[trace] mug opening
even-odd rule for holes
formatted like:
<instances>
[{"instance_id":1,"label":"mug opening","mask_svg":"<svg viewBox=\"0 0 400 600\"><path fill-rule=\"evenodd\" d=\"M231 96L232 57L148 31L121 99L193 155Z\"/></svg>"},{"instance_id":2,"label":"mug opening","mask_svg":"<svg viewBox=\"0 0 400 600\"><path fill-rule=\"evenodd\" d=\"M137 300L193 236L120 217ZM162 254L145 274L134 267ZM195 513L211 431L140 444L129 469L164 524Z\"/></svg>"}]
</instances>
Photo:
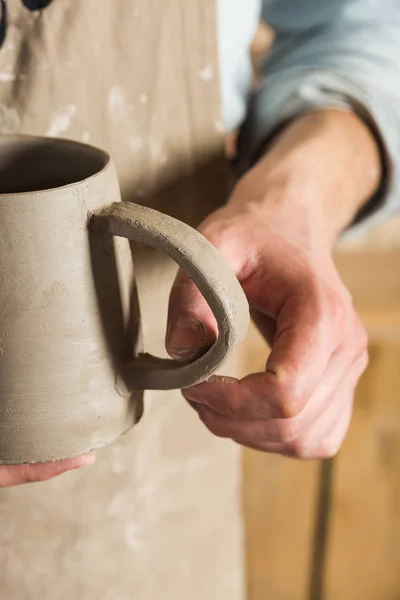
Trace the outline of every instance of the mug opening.
<instances>
[{"instance_id":1,"label":"mug opening","mask_svg":"<svg viewBox=\"0 0 400 600\"><path fill-rule=\"evenodd\" d=\"M13 194L49 190L78 183L100 172L106 167L110 160L106 152L91 146L68 140L52 138L23 136L0 136L0 194Z\"/></svg>"}]
</instances>

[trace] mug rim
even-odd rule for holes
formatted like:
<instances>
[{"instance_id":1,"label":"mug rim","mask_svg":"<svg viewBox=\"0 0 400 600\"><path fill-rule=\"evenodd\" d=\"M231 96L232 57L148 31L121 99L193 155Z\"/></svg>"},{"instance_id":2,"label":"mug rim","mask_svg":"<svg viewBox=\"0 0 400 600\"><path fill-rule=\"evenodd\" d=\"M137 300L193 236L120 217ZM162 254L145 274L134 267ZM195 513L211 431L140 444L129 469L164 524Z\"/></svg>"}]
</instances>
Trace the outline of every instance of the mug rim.
<instances>
[{"instance_id":1,"label":"mug rim","mask_svg":"<svg viewBox=\"0 0 400 600\"><path fill-rule=\"evenodd\" d=\"M10 192L0 192L0 200L11 197L33 195L43 195L43 194L66 190L69 188L78 186L97 177L108 169L112 162L110 154L104 150L91 144L67 138L50 137L43 135L16 133L17 134L8 133L4 134L0 134L0 147L3 140L38 140L46 143L50 142L62 146L80 147L81 149L85 149L97 154L104 159L103 166L98 170L88 176L73 182L57 186L34 190Z\"/></svg>"}]
</instances>

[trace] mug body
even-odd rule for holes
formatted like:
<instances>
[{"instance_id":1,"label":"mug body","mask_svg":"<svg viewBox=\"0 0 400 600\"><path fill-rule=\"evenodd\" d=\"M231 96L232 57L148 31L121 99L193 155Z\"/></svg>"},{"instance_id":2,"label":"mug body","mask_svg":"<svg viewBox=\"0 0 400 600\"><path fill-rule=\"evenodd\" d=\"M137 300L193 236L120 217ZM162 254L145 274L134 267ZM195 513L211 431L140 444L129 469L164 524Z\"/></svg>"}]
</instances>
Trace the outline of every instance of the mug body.
<instances>
[{"instance_id":1,"label":"mug body","mask_svg":"<svg viewBox=\"0 0 400 600\"><path fill-rule=\"evenodd\" d=\"M91 213L120 200L120 193L115 169L108 155L99 149L64 140L19 136L1 136L0 141L0 464L13 464L60 459L84 453L112 442L133 425L142 408L142 392L129 392L118 376L118 365L136 354L139 315L135 293L130 245L126 239L103 236L88 230Z\"/></svg>"}]
</instances>

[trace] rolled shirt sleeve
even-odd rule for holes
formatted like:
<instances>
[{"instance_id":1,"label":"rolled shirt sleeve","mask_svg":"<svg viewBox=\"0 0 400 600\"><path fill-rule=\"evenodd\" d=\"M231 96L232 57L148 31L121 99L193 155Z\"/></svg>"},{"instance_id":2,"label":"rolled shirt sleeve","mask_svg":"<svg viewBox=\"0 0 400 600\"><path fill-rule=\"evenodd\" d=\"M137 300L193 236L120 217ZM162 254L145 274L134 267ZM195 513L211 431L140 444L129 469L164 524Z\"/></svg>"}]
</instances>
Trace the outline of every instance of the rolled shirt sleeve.
<instances>
[{"instance_id":1,"label":"rolled shirt sleeve","mask_svg":"<svg viewBox=\"0 0 400 600\"><path fill-rule=\"evenodd\" d=\"M264 16L276 33L274 44L263 65L261 83L250 99L248 113L239 139L239 163L241 171L250 167L280 127L298 115L321 108L335 108L354 111L369 125L379 143L383 164L383 181L376 195L356 217L355 223L362 226L383 220L400 208L400 3L394 0L278 0L264 3Z\"/></svg>"}]
</instances>

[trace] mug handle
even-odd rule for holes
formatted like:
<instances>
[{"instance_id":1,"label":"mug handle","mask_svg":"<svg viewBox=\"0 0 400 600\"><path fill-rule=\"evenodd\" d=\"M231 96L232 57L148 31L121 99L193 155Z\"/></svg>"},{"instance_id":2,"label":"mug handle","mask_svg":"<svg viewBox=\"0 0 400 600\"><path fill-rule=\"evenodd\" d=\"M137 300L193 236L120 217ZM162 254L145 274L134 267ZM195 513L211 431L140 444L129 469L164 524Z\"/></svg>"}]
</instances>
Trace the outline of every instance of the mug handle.
<instances>
[{"instance_id":1,"label":"mug handle","mask_svg":"<svg viewBox=\"0 0 400 600\"><path fill-rule=\"evenodd\" d=\"M91 215L91 227L96 230L111 235L146 244L169 255L186 273L193 281L204 297L213 313L218 325L218 337L212 347L201 356L190 362L163 359L146 353L140 354L134 359L122 367L122 374L126 383L130 389L143 390L162 390L186 388L206 380L240 344L246 336L249 324L249 306L244 293L238 281L229 267L213 245L201 234L183 222L152 209L129 202L118 202Z\"/></svg>"}]
</instances>

